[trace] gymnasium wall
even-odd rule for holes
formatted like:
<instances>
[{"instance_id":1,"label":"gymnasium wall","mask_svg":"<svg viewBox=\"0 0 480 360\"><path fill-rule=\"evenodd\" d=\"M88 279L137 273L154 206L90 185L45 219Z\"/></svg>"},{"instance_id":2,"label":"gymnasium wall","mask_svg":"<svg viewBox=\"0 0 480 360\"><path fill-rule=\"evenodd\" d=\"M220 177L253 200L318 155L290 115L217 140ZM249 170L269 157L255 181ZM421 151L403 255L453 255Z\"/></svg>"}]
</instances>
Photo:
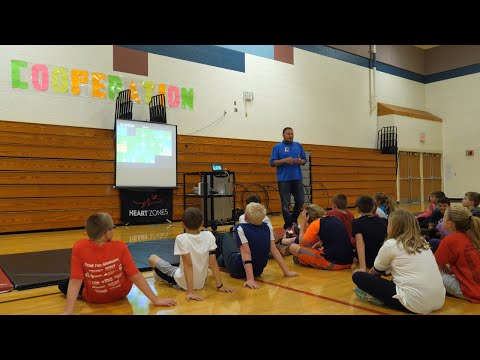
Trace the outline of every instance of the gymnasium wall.
<instances>
[{"instance_id":1,"label":"gymnasium wall","mask_svg":"<svg viewBox=\"0 0 480 360\"><path fill-rule=\"evenodd\" d=\"M443 119L443 150L444 190L448 197L463 198L466 191L475 191L480 192L480 185L478 181L480 174L479 158L480 154L480 124L479 120L480 108L480 79L477 73L431 83L426 85L427 101L427 109ZM474 156L466 156L466 150L474 150Z\"/></svg>"},{"instance_id":2,"label":"gymnasium wall","mask_svg":"<svg viewBox=\"0 0 480 360\"><path fill-rule=\"evenodd\" d=\"M443 127L442 122L422 119L399 115L393 114L389 114L391 115L379 116L378 120L381 127L388 126L396 126L398 134L398 148L403 151L411 151L433 153L441 153L443 149L443 139L442 135L443 131ZM421 139L422 133L424 137L424 141L422 143Z\"/></svg>"},{"instance_id":3,"label":"gymnasium wall","mask_svg":"<svg viewBox=\"0 0 480 360\"><path fill-rule=\"evenodd\" d=\"M167 107L168 122L178 125L178 134L274 141L281 140L281 130L286 126L294 126L296 140L307 143L372 148L376 145L376 112L370 111L369 74L368 68L295 47L290 49L290 59L278 60L215 46L207 46L201 57L199 46L189 48L179 55L170 49L161 49L172 56L159 55L156 47L148 53L148 77L114 70L114 46L100 45L55 46L51 45L19 46L0 46L0 120L16 121L109 129L113 128L114 100L71 95L71 89L66 93L56 93L50 88L46 91L34 90L28 73L21 74L29 84L28 89L12 88L11 60L19 60L34 64L44 64L50 68L54 66L88 71L90 78L92 72L129 77L138 82L145 81L194 90L193 108ZM398 76L377 72L377 100L415 108L424 106L424 88L422 84ZM141 120L148 119L148 105L134 103L134 117ZM243 102L243 92L253 92L253 101ZM142 85L137 85L140 93Z\"/></svg>"},{"instance_id":4,"label":"gymnasium wall","mask_svg":"<svg viewBox=\"0 0 480 360\"><path fill-rule=\"evenodd\" d=\"M301 46L254 45L248 46L187 46L85 45L65 46L43 45L26 46L2 45L0 63L0 121L59 125L112 130L115 101L109 98L108 86L104 88L105 98L92 97L92 73L121 78L128 84L133 80L142 101L134 104L134 119L146 120L149 116L145 89L151 85L151 95L166 90L168 101L167 114L169 123L177 124L179 135L273 142L281 141L281 130L286 126L294 127L296 140L311 146L330 146L373 149L376 145L377 123L376 109L371 107L372 95L379 102L428 111L444 120L443 141L445 190L450 197L461 197L465 191L475 190L476 169L475 157L465 158L465 148L476 148L475 116L478 112L475 96L478 85L474 73L478 70L470 55L461 72L451 67L464 64L458 59L451 60L442 73L432 73L444 60L430 56L434 49L425 51L423 68L421 52L407 46L395 47L383 45L377 48L377 69L374 87L368 65L368 45L330 47L321 45ZM46 90L39 71L35 85L29 72L36 63L51 70L56 67L67 68L69 77L73 69L88 71L87 87L80 86L80 95L72 95L71 78L66 93L52 91L52 78ZM14 82L12 60L28 63ZM243 101L244 91L253 94L253 101ZM18 87L19 81L27 83L26 88ZM346 187L341 184L333 184L339 190ZM179 92L171 98L170 90ZM437 49L439 56L448 56ZM336 160L329 160L334 167Z\"/></svg>"},{"instance_id":5,"label":"gymnasium wall","mask_svg":"<svg viewBox=\"0 0 480 360\"><path fill-rule=\"evenodd\" d=\"M94 212L109 212L116 224L121 224L119 190L113 188L114 178L114 139L112 130L6 121L0 121L0 151L2 155L0 163L0 233L37 230L63 229L84 226L85 217ZM265 163L275 142L241 139L180 135L178 139L178 187L173 194L173 220L180 220L184 209L184 194L190 194L200 180L199 174L185 176L185 187L183 173L189 172L209 171L211 162L219 162L235 174L236 190L236 202L229 198L229 208L246 208L245 199L252 193L257 193L270 212L280 213L281 209L274 168ZM338 193L345 193L349 198L349 206L353 206L357 196L383 190L389 196L395 196L395 156L383 154L373 149L304 144L305 148L311 155L312 202L325 207L331 206L331 198ZM185 206L200 206L201 197L185 197Z\"/></svg>"},{"instance_id":6,"label":"gymnasium wall","mask_svg":"<svg viewBox=\"0 0 480 360\"><path fill-rule=\"evenodd\" d=\"M478 160L480 148L478 140L480 126L477 120L479 111L478 92L479 94L480 45L443 45L424 50L404 45L377 45L377 69L383 69L376 73L381 77L389 77L393 74L417 80L409 82L424 88L424 93L412 91L399 91L398 87L405 86L409 81L394 84L388 81L379 81L377 85L377 94L381 102L426 111L442 119L442 125L419 119L409 119L399 116L383 116L379 123L401 124L399 131L412 135L407 137L399 134L400 148L409 150L438 152L443 150L443 170L444 190L449 197L462 198L467 191L480 191L480 187L475 179L479 177L480 172ZM351 54L349 61L356 55L365 58L369 58L368 45L330 45ZM419 142L419 135L422 131L427 135L425 143ZM475 150L474 156L466 156L466 150ZM389 95L389 85L396 87ZM412 73L401 73L403 69Z\"/></svg>"}]
</instances>

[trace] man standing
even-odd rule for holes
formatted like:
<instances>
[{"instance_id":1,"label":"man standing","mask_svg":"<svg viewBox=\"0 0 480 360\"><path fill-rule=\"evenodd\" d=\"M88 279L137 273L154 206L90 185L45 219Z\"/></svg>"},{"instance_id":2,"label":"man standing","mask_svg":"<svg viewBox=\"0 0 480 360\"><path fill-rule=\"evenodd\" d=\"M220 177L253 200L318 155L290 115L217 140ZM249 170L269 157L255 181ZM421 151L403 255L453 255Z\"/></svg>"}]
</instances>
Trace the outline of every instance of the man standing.
<instances>
[{"instance_id":1,"label":"man standing","mask_svg":"<svg viewBox=\"0 0 480 360\"><path fill-rule=\"evenodd\" d=\"M294 133L292 127L287 127L283 129L283 141L275 145L272 150L270 161L270 165L276 168L277 178L282 207L282 213L284 220L284 228L289 231L296 222L304 204L304 189L302 179L302 174L300 166L306 163L306 156L301 144L293 141L294 137ZM294 198L294 206L293 213L290 215L290 195L292 194Z\"/></svg>"}]
</instances>

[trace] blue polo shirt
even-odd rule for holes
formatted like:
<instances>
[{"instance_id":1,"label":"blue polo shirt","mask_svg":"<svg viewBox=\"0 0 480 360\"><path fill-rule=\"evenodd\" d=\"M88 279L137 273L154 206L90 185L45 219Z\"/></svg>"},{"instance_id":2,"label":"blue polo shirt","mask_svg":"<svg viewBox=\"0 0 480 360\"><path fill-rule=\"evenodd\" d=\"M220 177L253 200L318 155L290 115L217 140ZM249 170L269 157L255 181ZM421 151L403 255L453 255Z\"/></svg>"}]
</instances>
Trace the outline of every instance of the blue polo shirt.
<instances>
[{"instance_id":1,"label":"blue polo shirt","mask_svg":"<svg viewBox=\"0 0 480 360\"><path fill-rule=\"evenodd\" d=\"M282 141L274 146L272 150L270 161L270 164L273 168L275 160L279 160L290 157L294 158L294 159L299 157L306 161L306 155L301 144L297 142L293 142L290 144L285 143L285 141ZM301 168L299 164L283 164L276 167L277 179L279 181L302 180L302 175Z\"/></svg>"}]
</instances>

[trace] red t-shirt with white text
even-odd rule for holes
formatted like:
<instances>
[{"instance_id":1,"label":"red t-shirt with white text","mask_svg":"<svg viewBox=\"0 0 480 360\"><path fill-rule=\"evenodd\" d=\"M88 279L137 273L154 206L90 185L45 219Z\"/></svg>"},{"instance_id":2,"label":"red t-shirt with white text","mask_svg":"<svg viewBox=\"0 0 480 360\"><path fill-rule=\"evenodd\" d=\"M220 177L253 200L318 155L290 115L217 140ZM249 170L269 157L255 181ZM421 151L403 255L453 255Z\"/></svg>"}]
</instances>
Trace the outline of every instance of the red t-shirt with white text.
<instances>
[{"instance_id":1,"label":"red t-shirt with white text","mask_svg":"<svg viewBox=\"0 0 480 360\"><path fill-rule=\"evenodd\" d=\"M82 294L83 299L92 303L105 303L115 301L124 298L130 291L132 287L132 282L129 278L139 272L126 245L120 241L110 241L100 245L91 240L82 239L76 242L72 248L71 269L70 279L75 279L84 280L84 288Z\"/></svg>"}]
</instances>

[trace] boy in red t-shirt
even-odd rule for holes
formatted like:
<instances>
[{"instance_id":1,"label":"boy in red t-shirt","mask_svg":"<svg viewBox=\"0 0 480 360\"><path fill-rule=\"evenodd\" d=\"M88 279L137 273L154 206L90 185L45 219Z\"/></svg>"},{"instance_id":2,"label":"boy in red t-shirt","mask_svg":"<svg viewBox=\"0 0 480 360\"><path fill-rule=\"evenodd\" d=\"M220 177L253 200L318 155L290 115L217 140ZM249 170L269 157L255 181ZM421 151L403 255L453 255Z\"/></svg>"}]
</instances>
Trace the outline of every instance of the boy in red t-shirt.
<instances>
[{"instance_id":1,"label":"boy in red t-shirt","mask_svg":"<svg viewBox=\"0 0 480 360\"><path fill-rule=\"evenodd\" d=\"M66 296L66 306L63 314L72 314L78 296L91 303L107 303L125 298L134 284L140 289L155 306L173 306L177 303L172 299L163 299L156 296L145 279L137 268L126 245L120 241L112 241L115 226L110 215L106 213L96 213L89 216L86 222L86 229L89 239L78 240L74 245L72 251L70 279L62 280L59 284L59 288Z\"/></svg>"}]
</instances>

